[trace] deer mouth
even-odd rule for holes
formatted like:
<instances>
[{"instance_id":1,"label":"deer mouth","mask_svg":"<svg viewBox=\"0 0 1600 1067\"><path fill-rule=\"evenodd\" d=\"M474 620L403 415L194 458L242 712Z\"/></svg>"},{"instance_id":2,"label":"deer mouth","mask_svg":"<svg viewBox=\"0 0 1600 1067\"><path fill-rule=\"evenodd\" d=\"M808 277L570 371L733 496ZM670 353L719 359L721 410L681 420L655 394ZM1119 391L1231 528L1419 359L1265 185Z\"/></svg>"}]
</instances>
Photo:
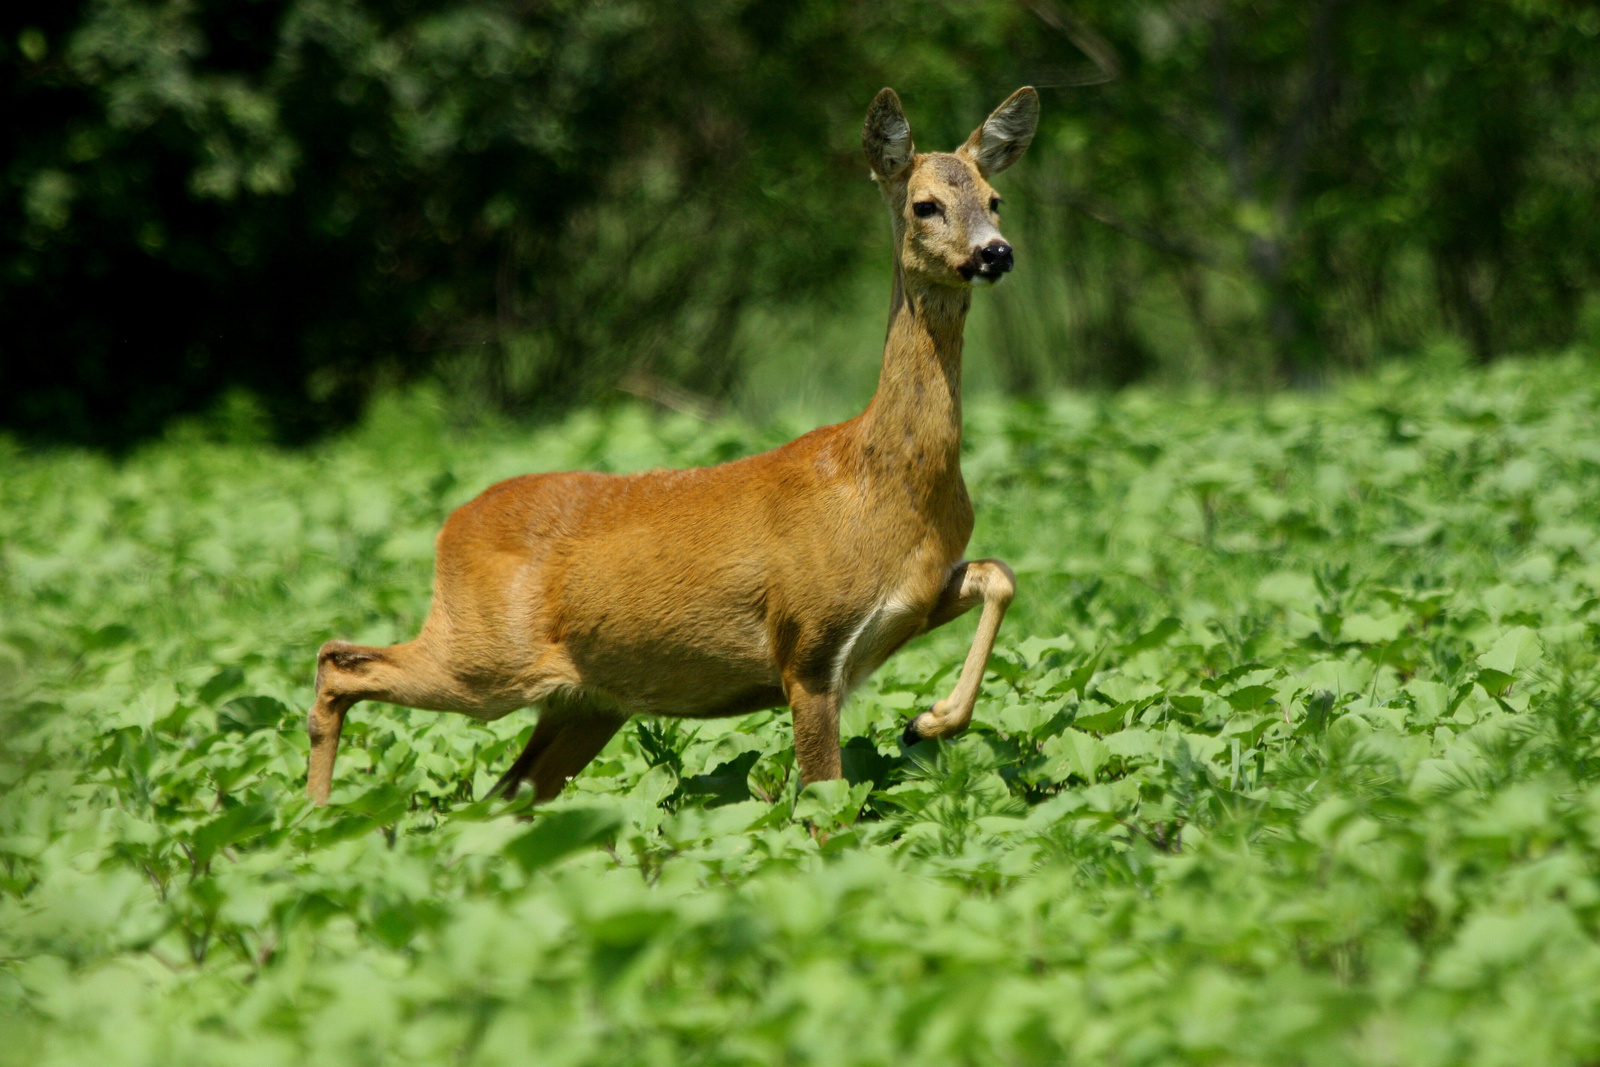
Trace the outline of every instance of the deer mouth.
<instances>
[{"instance_id":1,"label":"deer mouth","mask_svg":"<svg viewBox=\"0 0 1600 1067\"><path fill-rule=\"evenodd\" d=\"M1008 268L992 265L981 265L977 263L968 263L963 265L957 270L963 280L969 283L993 286L999 284L1008 272Z\"/></svg>"},{"instance_id":2,"label":"deer mouth","mask_svg":"<svg viewBox=\"0 0 1600 1067\"><path fill-rule=\"evenodd\" d=\"M1004 276L1006 271L983 263L975 256L957 267L957 272L964 282L971 283L978 283L990 285L997 284Z\"/></svg>"}]
</instances>

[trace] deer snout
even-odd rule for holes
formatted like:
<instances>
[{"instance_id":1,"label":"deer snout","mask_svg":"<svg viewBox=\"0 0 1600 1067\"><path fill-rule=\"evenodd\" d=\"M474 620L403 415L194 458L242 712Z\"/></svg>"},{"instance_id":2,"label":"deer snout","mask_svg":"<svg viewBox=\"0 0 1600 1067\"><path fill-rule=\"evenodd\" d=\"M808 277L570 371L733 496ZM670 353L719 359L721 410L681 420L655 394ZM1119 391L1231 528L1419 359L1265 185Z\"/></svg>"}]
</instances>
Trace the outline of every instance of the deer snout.
<instances>
[{"instance_id":1,"label":"deer snout","mask_svg":"<svg viewBox=\"0 0 1600 1067\"><path fill-rule=\"evenodd\" d=\"M993 278L1010 271L1014 265L1014 256L1012 247L1004 241L997 238L980 247L976 252L980 263L980 274Z\"/></svg>"}]
</instances>

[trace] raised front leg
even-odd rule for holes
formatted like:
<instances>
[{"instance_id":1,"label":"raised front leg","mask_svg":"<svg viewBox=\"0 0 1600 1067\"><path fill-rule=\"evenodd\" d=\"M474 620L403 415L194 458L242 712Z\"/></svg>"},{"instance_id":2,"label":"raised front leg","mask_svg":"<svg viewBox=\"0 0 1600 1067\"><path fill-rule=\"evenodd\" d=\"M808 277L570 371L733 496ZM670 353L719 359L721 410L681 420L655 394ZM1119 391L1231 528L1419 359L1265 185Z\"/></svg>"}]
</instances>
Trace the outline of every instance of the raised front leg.
<instances>
[{"instance_id":1,"label":"raised front leg","mask_svg":"<svg viewBox=\"0 0 1600 1067\"><path fill-rule=\"evenodd\" d=\"M983 608L975 636L954 690L930 710L915 717L906 727L902 740L909 745L923 739L948 737L963 731L969 724L986 667L1001 621L1015 594L1015 577L1008 565L998 560L989 559L963 563L954 570L925 628L932 629L955 618L982 602Z\"/></svg>"}]
</instances>

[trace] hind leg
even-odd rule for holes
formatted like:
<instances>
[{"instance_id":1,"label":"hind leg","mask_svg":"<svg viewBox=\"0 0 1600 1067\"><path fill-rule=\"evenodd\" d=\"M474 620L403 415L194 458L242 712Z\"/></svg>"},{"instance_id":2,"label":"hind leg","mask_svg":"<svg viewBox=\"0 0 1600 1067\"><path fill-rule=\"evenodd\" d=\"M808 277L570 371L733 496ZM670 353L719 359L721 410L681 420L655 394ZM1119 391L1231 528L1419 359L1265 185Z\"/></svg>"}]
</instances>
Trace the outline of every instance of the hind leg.
<instances>
[{"instance_id":1,"label":"hind leg","mask_svg":"<svg viewBox=\"0 0 1600 1067\"><path fill-rule=\"evenodd\" d=\"M508 770L490 791L490 795L501 793L508 798L514 796L524 781L532 782L536 803L551 799L598 754L627 720L627 715L597 707L580 699L551 699L541 712L533 733L523 751Z\"/></svg>"},{"instance_id":2,"label":"hind leg","mask_svg":"<svg viewBox=\"0 0 1600 1067\"><path fill-rule=\"evenodd\" d=\"M329 641L319 650L316 680L316 700L308 715L307 727L311 743L306 792L318 806L328 802L337 747L345 715L357 701L368 699L428 710L453 711L493 718L534 702L544 694L527 692L523 687L471 687L459 680L421 640L382 648L359 646L343 641Z\"/></svg>"},{"instance_id":3,"label":"hind leg","mask_svg":"<svg viewBox=\"0 0 1600 1067\"><path fill-rule=\"evenodd\" d=\"M316 699L308 714L307 729L311 745L308 766L307 794L318 807L328 803L335 760L345 715L356 702L375 695L377 691L367 680L376 669L392 674L397 665L392 649L364 647L341 641L329 641L319 651L315 682Z\"/></svg>"},{"instance_id":4,"label":"hind leg","mask_svg":"<svg viewBox=\"0 0 1600 1067\"><path fill-rule=\"evenodd\" d=\"M345 714L355 701L347 697L324 696L319 686L318 696L308 715L307 728L311 744L308 766L307 794L318 807L328 803L335 758Z\"/></svg>"}]
</instances>

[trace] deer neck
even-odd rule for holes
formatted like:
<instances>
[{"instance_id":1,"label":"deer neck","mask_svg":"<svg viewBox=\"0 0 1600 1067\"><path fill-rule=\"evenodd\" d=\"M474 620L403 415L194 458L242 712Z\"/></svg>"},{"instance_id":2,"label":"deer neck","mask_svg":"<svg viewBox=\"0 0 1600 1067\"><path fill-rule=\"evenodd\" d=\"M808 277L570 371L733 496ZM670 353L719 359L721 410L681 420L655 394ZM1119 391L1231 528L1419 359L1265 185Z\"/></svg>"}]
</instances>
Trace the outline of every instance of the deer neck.
<instances>
[{"instance_id":1,"label":"deer neck","mask_svg":"<svg viewBox=\"0 0 1600 1067\"><path fill-rule=\"evenodd\" d=\"M863 418L868 456L895 465L905 464L929 479L942 481L958 473L962 426L961 375L964 324L970 304L970 290L909 282L897 262L890 318L878 388Z\"/></svg>"}]
</instances>

